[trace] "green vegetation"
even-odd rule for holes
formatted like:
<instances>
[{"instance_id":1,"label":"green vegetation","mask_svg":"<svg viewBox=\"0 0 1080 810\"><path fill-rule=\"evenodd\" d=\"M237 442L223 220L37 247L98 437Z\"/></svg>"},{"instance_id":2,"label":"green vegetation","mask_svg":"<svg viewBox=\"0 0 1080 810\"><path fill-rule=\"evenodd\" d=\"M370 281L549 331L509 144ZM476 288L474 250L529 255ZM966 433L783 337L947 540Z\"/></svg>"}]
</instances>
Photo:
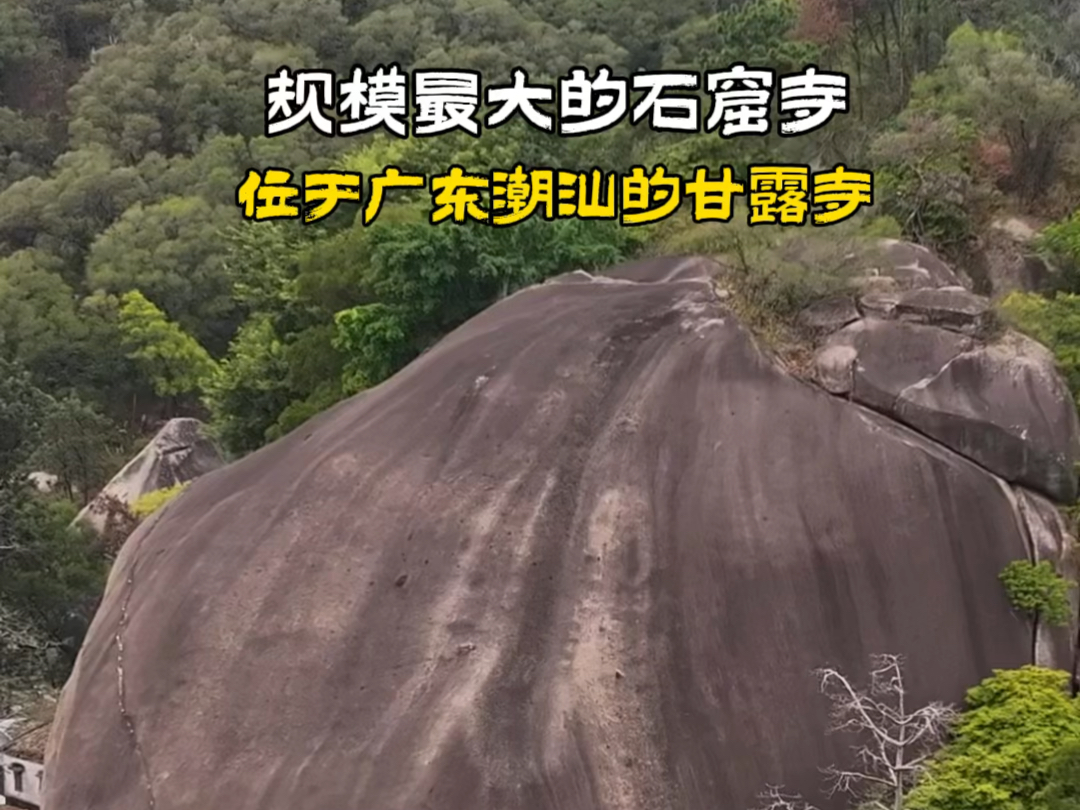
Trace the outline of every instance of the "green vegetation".
<instances>
[{"instance_id":1,"label":"green vegetation","mask_svg":"<svg viewBox=\"0 0 1080 810\"><path fill-rule=\"evenodd\" d=\"M1054 353L1058 366L1069 386L1074 398L1080 397L1080 295L1072 293L1059 293L1051 298L1034 293L1012 292L1000 302L998 308L1004 319L1016 328L1042 343Z\"/></svg>"},{"instance_id":2,"label":"green vegetation","mask_svg":"<svg viewBox=\"0 0 1080 810\"><path fill-rule=\"evenodd\" d=\"M93 538L81 529L68 527L76 511L71 501L37 498L25 476L35 452L56 461L65 489L87 484L99 467L102 418L83 403L70 399L57 402L34 385L27 371L0 358L0 571L0 705L10 691L23 683L49 680L58 683L66 676L105 581L107 562Z\"/></svg>"},{"instance_id":3,"label":"green vegetation","mask_svg":"<svg viewBox=\"0 0 1080 810\"><path fill-rule=\"evenodd\" d=\"M864 755L842 766L824 768L828 795L845 794L859 810L1071 810L1080 795L1080 698L1069 695L1071 676L1067 672L1029 665L1013 670L998 670L968 691L963 710L935 702L914 709L903 700L909 694L897 656L877 656L870 687L862 690L837 670L822 670L817 674L833 705L831 730L858 735ZM774 786L761 794L762 806L771 810L814 810L813 805Z\"/></svg>"},{"instance_id":4,"label":"green vegetation","mask_svg":"<svg viewBox=\"0 0 1080 810\"><path fill-rule=\"evenodd\" d=\"M1048 810L1074 810L1080 806L1080 740L1071 740L1059 746L1057 750L1050 759L1047 767L1048 777L1046 786L1035 795L1035 801L1043 805Z\"/></svg>"},{"instance_id":5,"label":"green vegetation","mask_svg":"<svg viewBox=\"0 0 1080 810\"><path fill-rule=\"evenodd\" d=\"M1002 572L1000 577L1011 602L1015 608L1026 613L1036 621L1043 621L1054 626L1063 626L1069 623L1072 613L1069 597L1069 589L1075 586L1057 573L1052 563L1045 560L1035 563L1025 560L1011 562Z\"/></svg>"},{"instance_id":6,"label":"green vegetation","mask_svg":"<svg viewBox=\"0 0 1080 810\"><path fill-rule=\"evenodd\" d=\"M1080 741L1080 700L1069 696L1069 673L1030 666L1017 670L999 671L968 691L966 705L948 744L939 752L905 802L905 810L1046 810L1070 806L1061 803L1071 790L1077 745Z\"/></svg>"},{"instance_id":7,"label":"green vegetation","mask_svg":"<svg viewBox=\"0 0 1080 810\"><path fill-rule=\"evenodd\" d=\"M146 518L163 508L188 487L190 483L181 483L168 488L162 489L147 493L136 500L131 506L130 511L135 518L141 520Z\"/></svg>"}]
</instances>

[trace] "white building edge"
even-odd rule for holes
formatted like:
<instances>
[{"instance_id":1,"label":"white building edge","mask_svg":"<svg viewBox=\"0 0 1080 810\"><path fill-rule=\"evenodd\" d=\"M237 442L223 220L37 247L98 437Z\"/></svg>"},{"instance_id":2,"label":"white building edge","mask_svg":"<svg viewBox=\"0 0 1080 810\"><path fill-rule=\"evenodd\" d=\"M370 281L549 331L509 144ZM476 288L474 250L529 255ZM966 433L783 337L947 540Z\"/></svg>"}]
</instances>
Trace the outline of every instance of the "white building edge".
<instances>
[{"instance_id":1,"label":"white building edge","mask_svg":"<svg viewBox=\"0 0 1080 810\"><path fill-rule=\"evenodd\" d=\"M0 803L12 803L16 806L25 806L31 808L40 808L44 784L44 764L34 761L0 753Z\"/></svg>"}]
</instances>

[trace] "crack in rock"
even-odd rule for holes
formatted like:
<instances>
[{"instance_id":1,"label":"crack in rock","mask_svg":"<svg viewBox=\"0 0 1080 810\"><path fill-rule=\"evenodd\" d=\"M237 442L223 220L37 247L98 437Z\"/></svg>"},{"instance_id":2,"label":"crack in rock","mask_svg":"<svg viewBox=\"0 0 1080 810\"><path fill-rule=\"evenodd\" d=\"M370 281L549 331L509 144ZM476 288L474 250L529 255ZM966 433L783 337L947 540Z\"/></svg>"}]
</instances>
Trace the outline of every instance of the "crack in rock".
<instances>
[{"instance_id":1,"label":"crack in rock","mask_svg":"<svg viewBox=\"0 0 1080 810\"><path fill-rule=\"evenodd\" d=\"M148 798L148 807L152 810L157 806L148 764L140 743L133 718L127 708L125 682L123 633L128 623L128 608L134 589L134 580L139 561L135 559L132 564L132 569L126 581L127 590L121 608L115 640L117 651L116 659L118 704L121 719L131 738L136 756L139 761Z\"/></svg>"},{"instance_id":2,"label":"crack in rock","mask_svg":"<svg viewBox=\"0 0 1080 810\"><path fill-rule=\"evenodd\" d=\"M189 443L170 447L164 447L160 449L161 456L168 456L180 453L186 451L190 451L195 446Z\"/></svg>"}]
</instances>

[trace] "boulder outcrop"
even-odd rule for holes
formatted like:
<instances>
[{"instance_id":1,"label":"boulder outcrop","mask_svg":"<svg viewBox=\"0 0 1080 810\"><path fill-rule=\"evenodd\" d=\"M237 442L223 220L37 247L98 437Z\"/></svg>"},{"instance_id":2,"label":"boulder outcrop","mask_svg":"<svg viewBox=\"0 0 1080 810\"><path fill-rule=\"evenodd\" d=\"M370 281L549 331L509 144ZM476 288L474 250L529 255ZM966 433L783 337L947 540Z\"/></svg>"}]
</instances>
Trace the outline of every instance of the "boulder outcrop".
<instances>
[{"instance_id":1,"label":"boulder outcrop","mask_svg":"<svg viewBox=\"0 0 1080 810\"><path fill-rule=\"evenodd\" d=\"M95 499L80 512L76 519L94 527L99 532L103 530L109 518L109 501L114 498L124 505L129 507L143 495L190 481L222 466L224 461L214 443L208 438L200 421L192 418L175 418L168 421L145 447L112 478Z\"/></svg>"},{"instance_id":2,"label":"boulder outcrop","mask_svg":"<svg viewBox=\"0 0 1080 810\"><path fill-rule=\"evenodd\" d=\"M918 429L788 375L767 358L714 292L708 260L664 258L615 269L602 278L579 273L511 295L471 320L384 384L342 403L270 446L196 480L186 494L144 523L124 546L59 708L49 747L46 807L55 810L227 807L231 810L330 808L517 810L709 810L750 807L767 784L783 784L829 810L843 803L819 798L820 766L849 763L853 738L825 734L829 707L810 672L836 666L858 678L872 653L904 654L911 701L955 700L992 670L1030 663L1035 645L1030 625L1011 610L997 575L1008 562L1035 554L1025 514L1039 513L1041 554L1066 544L1051 503L1019 494L986 466ZM848 395L867 390L883 402L902 401L968 421L969 435L992 421L976 403L1005 397L991 380L968 401L949 402L943 383L964 384L998 357L977 355L964 375L944 371L975 337L923 324L863 319L836 345L856 358ZM997 440L1013 448L1065 419L1035 397L1014 395ZM916 252L900 257L909 274L954 286L957 280ZM1038 653L1056 666L1072 667L1072 642L1045 640ZM1047 477L1053 448L1040 446L1014 464ZM886 375L875 362L889 339L908 354ZM1026 365L1008 384L1022 391L1040 380Z\"/></svg>"},{"instance_id":3,"label":"boulder outcrop","mask_svg":"<svg viewBox=\"0 0 1080 810\"><path fill-rule=\"evenodd\" d=\"M1043 345L1010 330L994 330L988 300L955 286L863 295L859 304L865 316L828 335L822 342L815 359L816 380L826 389L882 412L967 457L1010 482L1036 490L1063 504L1077 499L1076 463L1080 460L1080 424L1072 397L1058 371L1053 356Z\"/></svg>"},{"instance_id":4,"label":"boulder outcrop","mask_svg":"<svg viewBox=\"0 0 1080 810\"><path fill-rule=\"evenodd\" d=\"M1057 272L1039 254L1035 246L1035 241L1039 231L1049 223L1013 216L1007 216L994 221L980 240L980 245L974 257L971 275L980 281L975 290L998 298L1014 291L1037 291L1047 289L1053 282Z\"/></svg>"}]
</instances>

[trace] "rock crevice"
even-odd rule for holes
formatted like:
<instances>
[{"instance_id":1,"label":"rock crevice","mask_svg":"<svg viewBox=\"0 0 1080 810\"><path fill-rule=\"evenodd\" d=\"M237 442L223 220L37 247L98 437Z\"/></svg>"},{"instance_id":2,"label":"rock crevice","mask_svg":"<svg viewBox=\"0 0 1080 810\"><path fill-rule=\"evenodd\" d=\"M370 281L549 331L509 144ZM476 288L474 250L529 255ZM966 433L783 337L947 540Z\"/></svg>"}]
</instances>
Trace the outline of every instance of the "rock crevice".
<instances>
[{"instance_id":1,"label":"rock crevice","mask_svg":"<svg viewBox=\"0 0 1080 810\"><path fill-rule=\"evenodd\" d=\"M1075 583L1079 580L1072 538L1057 506L1077 501L1076 463L1080 460L1080 430L1075 405L1050 352L1041 344L995 323L989 299L967 290L939 267L933 272L913 273L907 265L891 271L875 268L875 275L887 278L893 272L893 289L863 294L858 303L859 318L840 323L821 340L815 356L813 381L830 393L864 405L979 465L1006 486L1032 561L1052 560L1058 571ZM1032 663L1067 667L1077 676L1079 605L1077 591L1073 588L1073 621L1064 629L1035 624L1032 635ZM894 242L890 247L894 259L903 256Z\"/></svg>"},{"instance_id":2,"label":"rock crevice","mask_svg":"<svg viewBox=\"0 0 1080 810\"><path fill-rule=\"evenodd\" d=\"M825 390L867 405L931 437L1014 484L1035 490L1060 503L1073 503L1078 495L1075 466L1080 459L1080 424L1074 403L1050 352L1040 344L1008 329L988 336L989 302L957 286L913 290L896 296L893 309L882 307L879 295L862 317L825 337L815 356L815 379Z\"/></svg>"}]
</instances>

